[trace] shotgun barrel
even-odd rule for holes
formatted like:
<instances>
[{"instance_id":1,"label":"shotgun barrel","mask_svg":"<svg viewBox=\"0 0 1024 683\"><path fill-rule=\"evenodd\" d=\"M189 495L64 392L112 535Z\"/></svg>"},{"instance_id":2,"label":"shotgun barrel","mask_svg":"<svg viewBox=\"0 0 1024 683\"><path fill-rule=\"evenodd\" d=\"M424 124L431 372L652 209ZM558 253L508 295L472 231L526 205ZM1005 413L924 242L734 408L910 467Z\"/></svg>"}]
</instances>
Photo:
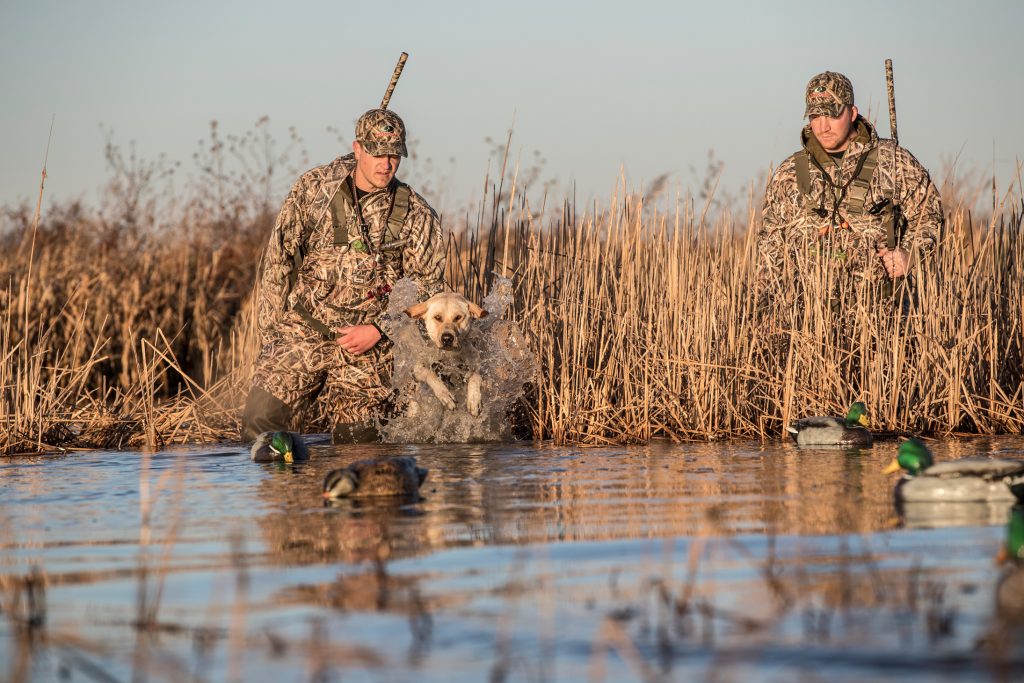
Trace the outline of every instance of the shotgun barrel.
<instances>
[{"instance_id":1,"label":"shotgun barrel","mask_svg":"<svg viewBox=\"0 0 1024 683\"><path fill-rule=\"evenodd\" d=\"M381 102L380 109L387 109L389 103L394 90L400 77L408 56L407 52L402 52L396 65L384 96Z\"/></svg>"},{"instance_id":2,"label":"shotgun barrel","mask_svg":"<svg viewBox=\"0 0 1024 683\"><path fill-rule=\"evenodd\" d=\"M894 143L898 145L898 136L896 112L893 69L892 59L885 59L885 68L891 137ZM897 247L897 222L899 218L899 210L894 210L892 219L888 223L886 248L891 251ZM894 152L894 175L893 179L894 187L894 195L899 195L895 191L896 176L895 161L895 150ZM898 205L898 196L894 196L893 202Z\"/></svg>"},{"instance_id":3,"label":"shotgun barrel","mask_svg":"<svg viewBox=\"0 0 1024 683\"><path fill-rule=\"evenodd\" d=\"M894 87L893 67L891 59L885 59L885 66L889 113L891 138L898 145L898 136Z\"/></svg>"}]
</instances>

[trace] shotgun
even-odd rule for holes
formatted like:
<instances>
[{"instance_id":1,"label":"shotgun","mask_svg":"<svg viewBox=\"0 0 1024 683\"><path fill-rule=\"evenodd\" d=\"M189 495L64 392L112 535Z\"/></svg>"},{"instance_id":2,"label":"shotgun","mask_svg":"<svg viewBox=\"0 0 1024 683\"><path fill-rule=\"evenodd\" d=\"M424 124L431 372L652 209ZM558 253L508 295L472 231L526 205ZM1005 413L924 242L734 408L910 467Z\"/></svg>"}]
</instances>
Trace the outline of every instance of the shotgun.
<instances>
[{"instance_id":1,"label":"shotgun","mask_svg":"<svg viewBox=\"0 0 1024 683\"><path fill-rule=\"evenodd\" d=\"M394 90L396 86L408 57L407 52L402 52L393 72L391 79L384 96L381 102L380 109L387 109L389 103ZM890 93L890 102L892 97Z\"/></svg>"}]
</instances>

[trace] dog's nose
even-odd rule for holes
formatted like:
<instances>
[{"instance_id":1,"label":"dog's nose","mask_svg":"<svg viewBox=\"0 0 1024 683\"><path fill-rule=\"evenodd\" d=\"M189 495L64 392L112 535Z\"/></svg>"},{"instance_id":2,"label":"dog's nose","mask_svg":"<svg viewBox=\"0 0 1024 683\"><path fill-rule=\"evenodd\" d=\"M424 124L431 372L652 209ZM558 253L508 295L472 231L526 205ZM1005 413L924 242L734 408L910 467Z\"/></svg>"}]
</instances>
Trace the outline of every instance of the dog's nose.
<instances>
[{"instance_id":1,"label":"dog's nose","mask_svg":"<svg viewBox=\"0 0 1024 683\"><path fill-rule=\"evenodd\" d=\"M455 335L449 332L444 332L440 337L441 343L443 347L453 347L455 343Z\"/></svg>"}]
</instances>

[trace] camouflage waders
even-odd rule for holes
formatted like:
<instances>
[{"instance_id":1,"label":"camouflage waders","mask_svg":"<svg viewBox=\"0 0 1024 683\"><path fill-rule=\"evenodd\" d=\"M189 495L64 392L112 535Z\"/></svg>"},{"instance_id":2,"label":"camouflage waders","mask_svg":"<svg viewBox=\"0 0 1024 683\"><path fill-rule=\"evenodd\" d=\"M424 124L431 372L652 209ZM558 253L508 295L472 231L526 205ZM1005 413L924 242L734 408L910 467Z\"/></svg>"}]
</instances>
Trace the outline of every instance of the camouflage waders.
<instances>
[{"instance_id":1,"label":"camouflage waders","mask_svg":"<svg viewBox=\"0 0 1024 683\"><path fill-rule=\"evenodd\" d=\"M333 426L337 441L377 440L371 419L379 415L390 394L391 357L385 321L381 319L392 284L402 276L415 279L428 296L442 287L445 248L440 222L425 200L395 179L389 187L364 194L355 205L351 176L357 164L352 154L305 173L289 193L274 228L262 263L257 303L260 352L255 363L253 384L243 419L243 438L268 429L303 428L308 423ZM391 113L373 109L362 117L356 131L389 154L404 151L405 132L400 119ZM384 327L380 343L359 357L347 353L335 340L340 327L377 323Z\"/></svg>"},{"instance_id":2,"label":"camouflage waders","mask_svg":"<svg viewBox=\"0 0 1024 683\"><path fill-rule=\"evenodd\" d=\"M337 427L371 426L390 395L390 343L384 339L364 354L355 356L345 351L336 340L326 338L314 331L295 312L289 312L272 332L270 341L261 350L256 361L250 403L247 407L247 415L254 427L259 426L259 431L288 428L296 412L313 412L307 416L312 423ZM278 423L259 424L262 416L277 416Z\"/></svg>"}]
</instances>

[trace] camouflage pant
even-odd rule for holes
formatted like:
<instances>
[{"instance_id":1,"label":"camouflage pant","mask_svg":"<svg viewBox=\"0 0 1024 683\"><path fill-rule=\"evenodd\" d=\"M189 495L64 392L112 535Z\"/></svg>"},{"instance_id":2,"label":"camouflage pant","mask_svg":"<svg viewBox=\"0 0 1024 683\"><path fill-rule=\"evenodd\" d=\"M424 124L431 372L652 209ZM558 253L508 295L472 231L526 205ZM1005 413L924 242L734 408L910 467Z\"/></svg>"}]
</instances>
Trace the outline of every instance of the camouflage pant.
<instances>
[{"instance_id":1,"label":"camouflage pant","mask_svg":"<svg viewBox=\"0 0 1024 683\"><path fill-rule=\"evenodd\" d=\"M349 354L334 340L327 340L307 326L296 313L290 311L275 327L268 342L261 350L255 362L253 385L273 395L285 404L297 415L308 415L307 420L325 426L349 423L365 422L379 415L391 392L390 383L391 355L390 344L385 341L359 357Z\"/></svg>"}]
</instances>

